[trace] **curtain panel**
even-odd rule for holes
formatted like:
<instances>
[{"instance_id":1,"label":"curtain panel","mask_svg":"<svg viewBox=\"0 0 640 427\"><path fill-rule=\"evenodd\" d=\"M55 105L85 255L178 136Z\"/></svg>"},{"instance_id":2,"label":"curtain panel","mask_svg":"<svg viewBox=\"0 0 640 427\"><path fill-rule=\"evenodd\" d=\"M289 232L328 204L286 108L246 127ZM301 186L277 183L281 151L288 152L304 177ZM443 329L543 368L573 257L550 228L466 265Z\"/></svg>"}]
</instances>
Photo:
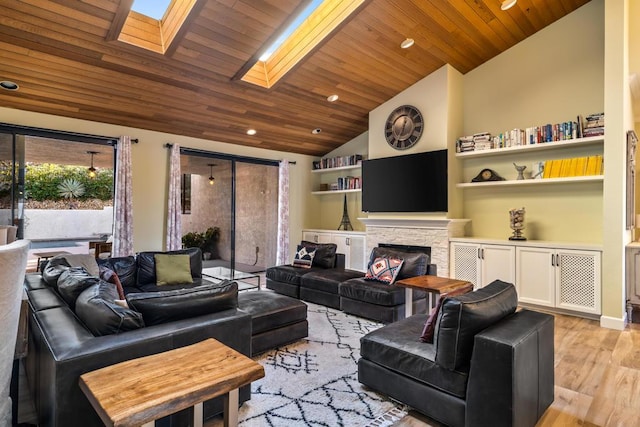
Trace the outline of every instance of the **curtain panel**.
<instances>
[{"instance_id":1,"label":"curtain panel","mask_svg":"<svg viewBox=\"0 0 640 427\"><path fill-rule=\"evenodd\" d=\"M180 148L178 144L173 144L170 149L169 168L169 182L168 195L167 218L166 251L182 249L181 214L181 176L180 153Z\"/></svg>"},{"instance_id":2,"label":"curtain panel","mask_svg":"<svg viewBox=\"0 0 640 427\"><path fill-rule=\"evenodd\" d=\"M279 177L278 200L278 216L276 265L281 265L289 263L289 177L289 160L281 160L279 166Z\"/></svg>"},{"instance_id":3,"label":"curtain panel","mask_svg":"<svg viewBox=\"0 0 640 427\"><path fill-rule=\"evenodd\" d=\"M132 171L131 148L131 138L128 136L121 136L117 145L116 169L115 174L114 214L113 229L113 239L112 256L115 257L133 255L133 223L132 200Z\"/></svg>"}]
</instances>

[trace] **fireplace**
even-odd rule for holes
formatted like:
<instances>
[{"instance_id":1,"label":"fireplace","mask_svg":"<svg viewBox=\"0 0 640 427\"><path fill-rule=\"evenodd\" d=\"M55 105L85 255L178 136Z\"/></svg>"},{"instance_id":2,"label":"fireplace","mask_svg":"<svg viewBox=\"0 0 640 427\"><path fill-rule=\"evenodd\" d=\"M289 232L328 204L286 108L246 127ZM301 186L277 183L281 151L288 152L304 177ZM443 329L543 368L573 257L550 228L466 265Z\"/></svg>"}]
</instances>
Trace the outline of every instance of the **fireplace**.
<instances>
[{"instance_id":1,"label":"fireplace","mask_svg":"<svg viewBox=\"0 0 640 427\"><path fill-rule=\"evenodd\" d=\"M384 243L378 243L378 247L390 248L395 249L406 252L416 253L424 253L430 257L431 255L431 247L427 246L405 245L400 244Z\"/></svg>"},{"instance_id":2,"label":"fireplace","mask_svg":"<svg viewBox=\"0 0 640 427\"><path fill-rule=\"evenodd\" d=\"M366 224L366 236L367 254L371 253L372 249L377 246L391 245L400 249L408 247L425 247L429 248L431 263L437 266L438 276L449 277L449 239L453 237L463 237L465 227L469 220L459 219L407 219L385 218L361 218L360 220Z\"/></svg>"}]
</instances>

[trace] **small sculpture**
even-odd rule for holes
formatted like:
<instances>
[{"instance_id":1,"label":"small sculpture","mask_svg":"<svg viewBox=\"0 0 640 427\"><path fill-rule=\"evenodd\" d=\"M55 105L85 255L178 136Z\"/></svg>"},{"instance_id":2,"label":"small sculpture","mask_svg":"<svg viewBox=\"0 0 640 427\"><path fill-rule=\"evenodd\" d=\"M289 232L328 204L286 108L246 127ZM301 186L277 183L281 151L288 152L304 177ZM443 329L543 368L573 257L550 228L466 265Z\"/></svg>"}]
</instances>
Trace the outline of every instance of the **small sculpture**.
<instances>
[{"instance_id":1,"label":"small sculpture","mask_svg":"<svg viewBox=\"0 0 640 427\"><path fill-rule=\"evenodd\" d=\"M524 226L525 207L518 209L512 209L509 211L510 217L510 227L513 231L513 235L508 240L516 240L521 241L528 240L523 236L522 231L525 227Z\"/></svg>"},{"instance_id":2,"label":"small sculpture","mask_svg":"<svg viewBox=\"0 0 640 427\"><path fill-rule=\"evenodd\" d=\"M533 170L531 179L542 179L543 177L545 162L535 162L532 168Z\"/></svg>"},{"instance_id":3,"label":"small sculpture","mask_svg":"<svg viewBox=\"0 0 640 427\"><path fill-rule=\"evenodd\" d=\"M520 166L514 163L513 164L516 169L518 173L517 181L518 180L524 180L525 178L523 173L526 168L526 165L524 165Z\"/></svg>"}]
</instances>

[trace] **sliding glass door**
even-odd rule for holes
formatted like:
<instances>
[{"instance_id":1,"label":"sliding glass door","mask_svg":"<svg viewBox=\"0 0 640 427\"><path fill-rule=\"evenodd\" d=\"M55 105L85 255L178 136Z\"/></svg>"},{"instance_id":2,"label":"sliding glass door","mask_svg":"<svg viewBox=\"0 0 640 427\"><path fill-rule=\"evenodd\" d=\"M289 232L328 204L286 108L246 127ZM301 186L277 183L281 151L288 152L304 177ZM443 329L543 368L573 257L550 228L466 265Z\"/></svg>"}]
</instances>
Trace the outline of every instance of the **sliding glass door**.
<instances>
[{"instance_id":1,"label":"sliding glass door","mask_svg":"<svg viewBox=\"0 0 640 427\"><path fill-rule=\"evenodd\" d=\"M264 161L183 149L181 159L183 182L191 183L187 207L183 190L183 198L182 233L196 239L187 239L187 246L197 244L197 237L206 237L207 230L214 229L216 239L212 245L202 241L203 252L207 253L203 262L205 268L225 268L231 278L235 278L233 272L256 273L264 270L275 262L277 219L277 190L278 169L274 162Z\"/></svg>"}]
</instances>

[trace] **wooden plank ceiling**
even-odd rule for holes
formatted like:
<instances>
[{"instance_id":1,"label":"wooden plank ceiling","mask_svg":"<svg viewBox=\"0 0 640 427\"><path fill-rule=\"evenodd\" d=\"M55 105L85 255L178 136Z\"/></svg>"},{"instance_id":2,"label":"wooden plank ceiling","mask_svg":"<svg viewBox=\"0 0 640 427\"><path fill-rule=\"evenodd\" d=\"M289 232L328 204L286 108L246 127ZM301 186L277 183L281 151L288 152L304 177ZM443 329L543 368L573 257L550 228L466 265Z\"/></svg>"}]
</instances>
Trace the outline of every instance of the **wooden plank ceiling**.
<instances>
[{"instance_id":1,"label":"wooden plank ceiling","mask_svg":"<svg viewBox=\"0 0 640 427\"><path fill-rule=\"evenodd\" d=\"M109 33L113 19L123 21L118 12L121 0L0 0L0 79L19 83L20 90L12 92L0 89L1 106L153 130L261 148L321 156L368 130L368 112L447 63L464 74L589 1L585 0L521 0L509 11L500 11L500 0L369 0L271 89L264 89L232 78L250 61L254 61L303 0L201 0L165 54L146 50L114 39ZM416 40L414 47L404 50L398 46L407 36ZM326 97L335 93L341 97L336 103L328 103ZM251 137L244 132L251 127L259 132ZM322 128L321 134L311 135L313 128Z\"/></svg>"}]
</instances>

